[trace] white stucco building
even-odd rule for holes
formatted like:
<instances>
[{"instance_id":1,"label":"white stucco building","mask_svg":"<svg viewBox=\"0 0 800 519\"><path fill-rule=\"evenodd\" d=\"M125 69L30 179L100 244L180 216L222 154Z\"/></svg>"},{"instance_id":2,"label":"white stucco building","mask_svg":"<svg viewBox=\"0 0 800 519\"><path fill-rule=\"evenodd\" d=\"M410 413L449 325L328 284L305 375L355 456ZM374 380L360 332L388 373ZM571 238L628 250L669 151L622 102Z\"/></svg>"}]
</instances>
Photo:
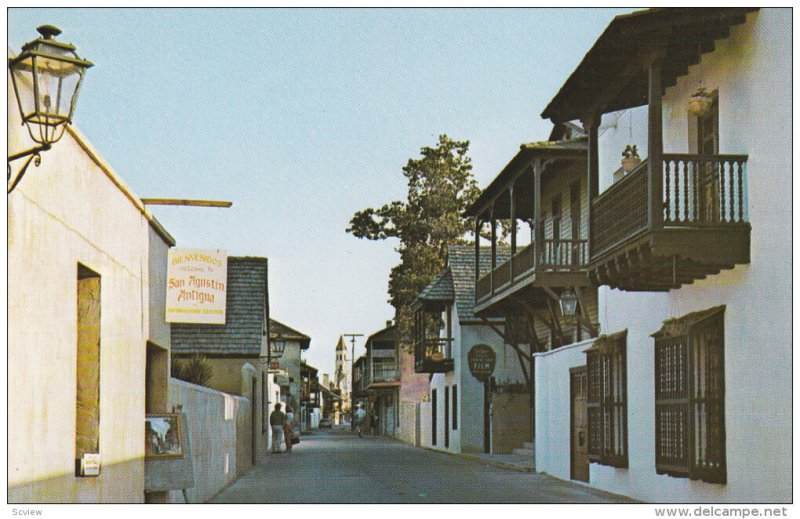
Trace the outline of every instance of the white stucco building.
<instances>
[{"instance_id":1,"label":"white stucco building","mask_svg":"<svg viewBox=\"0 0 800 519\"><path fill-rule=\"evenodd\" d=\"M588 339L535 355L536 469L560 478L588 480L588 485L649 502L788 502L792 501L791 178L791 9L656 9L615 18L542 114L557 124L575 120L587 130L590 210L588 277L598 288L598 319L604 340ZM620 152L630 143L642 150L642 164L625 176L619 169ZM703 111L690 108L690 100L702 87L709 96Z\"/></svg>"},{"instance_id":2,"label":"white stucco building","mask_svg":"<svg viewBox=\"0 0 800 519\"><path fill-rule=\"evenodd\" d=\"M40 167L30 166L24 178L8 197L8 501L14 503L74 502L131 503L144 501L145 450L144 425L145 412L168 412L170 328L164 319L167 251L175 242L113 169L74 127L69 127L60 141L42 155ZM13 90L8 91L8 153L29 149L35 146L21 122ZM79 460L86 454L100 454L100 476L80 476ZM15 172L23 161L10 164Z\"/></svg>"},{"instance_id":3,"label":"white stucco building","mask_svg":"<svg viewBox=\"0 0 800 519\"><path fill-rule=\"evenodd\" d=\"M428 398L420 406L421 446L452 452L510 452L530 439L530 404L519 358L505 343L501 335L504 324L500 319L483 320L473 314L475 291L475 255L472 246L451 244L448 248L447 265L420 294L414 303L415 317L415 363L417 373L432 373ZM488 389L471 374L468 362L468 353L475 345L486 345L494 350L496 359L493 377L493 389ZM490 255L482 254L481 272L490 270ZM499 254L507 258L508 250L501 250ZM518 389L515 395L509 396L513 389Z\"/></svg>"}]
</instances>

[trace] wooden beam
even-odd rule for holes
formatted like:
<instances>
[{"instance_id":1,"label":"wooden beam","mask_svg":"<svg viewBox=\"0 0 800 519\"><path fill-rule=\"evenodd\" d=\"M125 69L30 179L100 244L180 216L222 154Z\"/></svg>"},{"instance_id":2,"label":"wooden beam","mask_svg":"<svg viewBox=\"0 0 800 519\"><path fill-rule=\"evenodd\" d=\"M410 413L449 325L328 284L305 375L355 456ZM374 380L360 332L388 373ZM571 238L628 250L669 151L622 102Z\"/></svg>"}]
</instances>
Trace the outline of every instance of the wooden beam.
<instances>
[{"instance_id":1,"label":"wooden beam","mask_svg":"<svg viewBox=\"0 0 800 519\"><path fill-rule=\"evenodd\" d=\"M228 201L199 200L185 199L173 199L151 198L142 198L141 200L144 205L160 205L183 206L214 207L222 207L226 208L232 206L232 202Z\"/></svg>"},{"instance_id":2,"label":"wooden beam","mask_svg":"<svg viewBox=\"0 0 800 519\"><path fill-rule=\"evenodd\" d=\"M503 339L505 345L510 346L517 354L526 384L526 385L530 383L529 375L525 366L524 361L526 357L518 345L511 340L504 332L501 332L499 328L485 318L481 318L482 322Z\"/></svg>"},{"instance_id":3,"label":"wooden beam","mask_svg":"<svg viewBox=\"0 0 800 519\"><path fill-rule=\"evenodd\" d=\"M656 56L649 66L648 71L648 139L647 143L648 171L648 191L647 195L648 205L648 228L652 231L663 227L663 189L662 166L663 145L662 82L662 56Z\"/></svg>"},{"instance_id":4,"label":"wooden beam","mask_svg":"<svg viewBox=\"0 0 800 519\"><path fill-rule=\"evenodd\" d=\"M564 344L564 334L562 329L560 320L557 315L552 303L551 303L550 299L547 299L547 302L551 317L555 324L559 338L560 345L563 346Z\"/></svg>"}]
</instances>

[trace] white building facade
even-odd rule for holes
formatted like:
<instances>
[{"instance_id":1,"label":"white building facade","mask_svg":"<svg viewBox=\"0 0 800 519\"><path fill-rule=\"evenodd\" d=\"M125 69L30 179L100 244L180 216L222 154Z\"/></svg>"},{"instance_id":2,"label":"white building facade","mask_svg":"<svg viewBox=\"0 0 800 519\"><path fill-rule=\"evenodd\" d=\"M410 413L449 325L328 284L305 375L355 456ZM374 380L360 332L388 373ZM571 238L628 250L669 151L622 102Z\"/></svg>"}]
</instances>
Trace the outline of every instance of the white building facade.
<instances>
[{"instance_id":1,"label":"white building facade","mask_svg":"<svg viewBox=\"0 0 800 519\"><path fill-rule=\"evenodd\" d=\"M564 100L579 90L572 76L543 114L559 123L581 109L603 114L597 144L599 196L593 196L593 230L602 228L598 206L637 181L636 171L614 182L620 151L628 144L637 144L645 159L663 156L663 183L665 228L677 229L673 261L633 276L637 263L646 265L661 253L657 240L622 253L611 248L601 263L593 251L589 269L598 289L598 314L602 334L618 334L599 345L592 339L535 355L536 401L536 469L564 479L574 478L575 432L587 435L590 456L589 485L649 502L788 502L792 500L791 239L791 9L712 9L695 11L679 9L636 13L613 20L618 31L634 22L643 33L635 37L645 41L649 30L667 35L660 56L644 64L645 76L663 87L649 90L650 106L626 108L625 112L608 112L600 105L573 106ZM592 363L583 379L579 372L593 354L611 376L595 379L612 403L592 405ZM614 36L609 29L573 75L590 82L598 54ZM698 240L681 225L705 212L706 225L720 235L738 233L734 240L709 234ZM687 111L688 101L701 86L710 94L711 108L699 115ZM575 426L576 391L588 406L588 425L580 432ZM624 104L624 82L618 94L610 95L606 107ZM684 36L698 27L705 29L697 42L688 45ZM698 50L682 56L677 49L681 44ZM712 173L704 186L699 179L704 171ZM589 239L602 239L596 231Z\"/></svg>"},{"instance_id":2,"label":"white building facade","mask_svg":"<svg viewBox=\"0 0 800 519\"><path fill-rule=\"evenodd\" d=\"M416 314L416 371L432 373L428 398L420 404L421 446L455 453L510 452L530 439L530 400L525 400L524 377L519 359L505 343L502 336L503 322L497 319L483 320L472 314L472 302L475 296L475 256L472 246L452 245L448 247L447 266L418 297L415 306ZM469 367L468 352L477 345L485 345L493 349L496 358L492 382L486 386L472 375ZM498 428L494 422L520 420L522 436L511 438L493 434ZM495 396L497 386L504 388L520 385L522 392L509 408L509 398ZM489 270L489 255L483 254L481 272Z\"/></svg>"},{"instance_id":3,"label":"white building facade","mask_svg":"<svg viewBox=\"0 0 800 519\"><path fill-rule=\"evenodd\" d=\"M69 127L60 141L42 155L41 167L32 166L8 198L8 397L8 496L9 502L48 502L143 502L145 465L144 412L167 412L170 338L168 325L164 319L164 296L168 248L175 243L138 198L77 130ZM34 146L20 120L13 89L8 91L8 144L11 154ZM100 454L99 476L80 475L80 459L86 454ZM11 164L16 171L21 161Z\"/></svg>"}]
</instances>

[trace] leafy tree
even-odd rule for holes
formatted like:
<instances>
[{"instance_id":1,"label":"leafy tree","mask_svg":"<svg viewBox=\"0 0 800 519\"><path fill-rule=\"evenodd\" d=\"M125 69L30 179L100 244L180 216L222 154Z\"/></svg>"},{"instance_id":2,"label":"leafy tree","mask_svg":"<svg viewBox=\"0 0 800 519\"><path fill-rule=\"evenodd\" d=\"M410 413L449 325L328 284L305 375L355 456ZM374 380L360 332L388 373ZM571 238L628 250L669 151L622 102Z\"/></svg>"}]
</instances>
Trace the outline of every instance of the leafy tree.
<instances>
[{"instance_id":1,"label":"leafy tree","mask_svg":"<svg viewBox=\"0 0 800 519\"><path fill-rule=\"evenodd\" d=\"M357 237L371 240L398 239L401 262L392 268L389 281L389 302L394 306L401 336L410 337L413 318L410 306L414 299L444 265L447 245L466 242L464 237L475 228L472 220L461 217L464 210L477 199L480 191L472 175L472 164L468 154L469 141L455 141L441 134L435 147L421 147L421 157L409 159L402 171L408 182L407 200L390 202L376 209L369 208L356 212L346 231Z\"/></svg>"}]
</instances>

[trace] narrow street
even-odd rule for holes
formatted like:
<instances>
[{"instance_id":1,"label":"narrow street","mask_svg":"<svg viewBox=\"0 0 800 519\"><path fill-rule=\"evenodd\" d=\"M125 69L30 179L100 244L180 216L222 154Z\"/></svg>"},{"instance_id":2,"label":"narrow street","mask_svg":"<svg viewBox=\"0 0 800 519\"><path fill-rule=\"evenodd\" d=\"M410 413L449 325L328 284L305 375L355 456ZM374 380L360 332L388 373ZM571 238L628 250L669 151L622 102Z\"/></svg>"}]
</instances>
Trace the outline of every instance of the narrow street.
<instances>
[{"instance_id":1,"label":"narrow street","mask_svg":"<svg viewBox=\"0 0 800 519\"><path fill-rule=\"evenodd\" d=\"M373 437L359 438L345 429L306 434L291 454L271 455L265 464L259 465L215 497L212 503L529 503L624 503L627 499L539 474L521 472L490 466L458 456L412 447L395 440Z\"/></svg>"}]
</instances>

